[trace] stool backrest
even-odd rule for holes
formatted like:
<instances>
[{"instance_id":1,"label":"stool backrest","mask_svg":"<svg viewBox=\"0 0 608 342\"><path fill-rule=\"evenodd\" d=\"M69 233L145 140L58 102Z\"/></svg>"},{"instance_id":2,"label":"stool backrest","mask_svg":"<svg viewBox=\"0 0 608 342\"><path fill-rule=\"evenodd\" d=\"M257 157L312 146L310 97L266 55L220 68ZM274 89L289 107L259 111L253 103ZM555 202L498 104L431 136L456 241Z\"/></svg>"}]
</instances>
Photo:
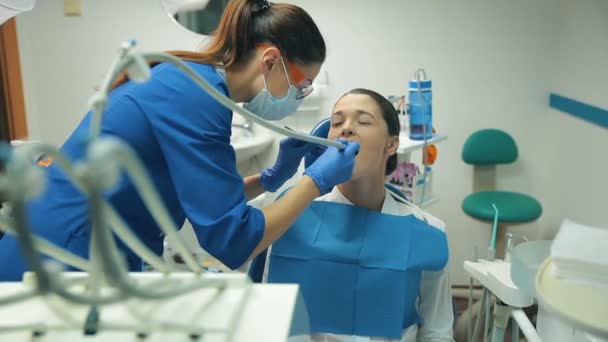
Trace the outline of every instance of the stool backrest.
<instances>
[{"instance_id":1,"label":"stool backrest","mask_svg":"<svg viewBox=\"0 0 608 342\"><path fill-rule=\"evenodd\" d=\"M467 138L463 146L462 154L462 158L465 163L475 165L485 165L508 164L517 160L518 154L518 148L513 138L507 133L501 130L495 129L484 129L475 132Z\"/></svg>"}]
</instances>

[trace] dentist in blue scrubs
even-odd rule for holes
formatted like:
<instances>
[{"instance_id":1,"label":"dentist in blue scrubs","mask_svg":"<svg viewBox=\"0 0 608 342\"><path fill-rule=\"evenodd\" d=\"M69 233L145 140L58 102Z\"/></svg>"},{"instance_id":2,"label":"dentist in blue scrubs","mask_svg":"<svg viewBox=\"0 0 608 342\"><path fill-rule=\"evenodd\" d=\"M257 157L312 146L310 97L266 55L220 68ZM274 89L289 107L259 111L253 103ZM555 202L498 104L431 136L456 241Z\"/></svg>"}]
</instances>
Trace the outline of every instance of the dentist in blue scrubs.
<instances>
[{"instance_id":1,"label":"dentist in blue scrubs","mask_svg":"<svg viewBox=\"0 0 608 342\"><path fill-rule=\"evenodd\" d=\"M180 227L187 218L192 224L200 245L228 267L235 269L265 249L283 234L314 199L352 176L355 155L359 147L357 143L349 143L344 151L329 147L315 163L306 169L302 178L289 193L276 202L260 210L247 206L247 201L266 191L275 191L295 173L303 156L317 146L292 139L282 140L275 165L243 180L237 171L235 153L230 143L232 114L174 66L163 63L153 66L151 80L140 84L121 79L110 94L108 107L102 121L102 135L118 137L130 145L145 165L175 224ZM247 109L267 120L279 120L296 111L303 98L312 91L311 85L325 59L326 49L322 35L309 15L299 7L287 4L275 4L262 0L231 0L227 7L216 32L205 49L199 52L172 52L218 89L236 102L242 102ZM49 161L46 165L47 185L43 195L28 204L29 221L34 233L82 257L87 257L91 230L87 199L71 182L58 166ZM123 175L118 185L105 195L111 204L145 244L160 255L163 247L161 232L128 177ZM0 281L17 281L28 268L15 237L6 234L0 241ZM74 162L85 157L86 139L91 121L91 112L87 114L62 147L62 152ZM119 241L131 271L141 270L142 260Z\"/></svg>"}]
</instances>

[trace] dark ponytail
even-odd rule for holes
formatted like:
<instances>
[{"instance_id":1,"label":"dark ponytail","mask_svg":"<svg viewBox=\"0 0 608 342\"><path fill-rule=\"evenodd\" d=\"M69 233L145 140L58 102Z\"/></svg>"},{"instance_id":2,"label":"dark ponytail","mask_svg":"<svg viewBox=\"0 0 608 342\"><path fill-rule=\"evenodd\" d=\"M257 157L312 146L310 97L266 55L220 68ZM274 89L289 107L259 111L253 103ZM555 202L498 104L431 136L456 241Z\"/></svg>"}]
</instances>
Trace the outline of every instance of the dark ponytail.
<instances>
[{"instance_id":1,"label":"dark ponytail","mask_svg":"<svg viewBox=\"0 0 608 342\"><path fill-rule=\"evenodd\" d=\"M298 6L287 4L276 4L263 0L231 0L225 9L216 31L212 35L209 43L201 52L176 51L167 52L183 60L204 64L219 65L226 67L245 62L252 56L257 45L264 43L271 44L277 47L288 61L304 65L315 63L324 63L326 56L326 48L324 40L318 28L308 13ZM127 81L127 76L123 75L113 86L117 86Z\"/></svg>"},{"instance_id":2,"label":"dark ponytail","mask_svg":"<svg viewBox=\"0 0 608 342\"><path fill-rule=\"evenodd\" d=\"M400 132L400 125L398 115L396 110L391 102L383 96L376 92L366 89L359 88L349 91L341 97L351 94L367 95L373 99L379 107L381 111L388 128L388 132L390 136L399 136ZM396 153L388 158L385 172L386 176L390 174L397 168L398 158Z\"/></svg>"}]
</instances>

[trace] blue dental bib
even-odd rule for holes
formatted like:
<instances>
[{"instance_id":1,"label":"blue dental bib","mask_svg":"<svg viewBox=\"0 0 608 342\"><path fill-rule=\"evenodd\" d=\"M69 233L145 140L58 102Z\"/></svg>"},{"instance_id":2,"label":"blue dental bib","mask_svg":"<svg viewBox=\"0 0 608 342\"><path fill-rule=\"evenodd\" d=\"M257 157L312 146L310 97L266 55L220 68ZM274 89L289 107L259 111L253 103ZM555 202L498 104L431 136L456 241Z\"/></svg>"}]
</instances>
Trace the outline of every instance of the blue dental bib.
<instances>
[{"instance_id":1,"label":"blue dental bib","mask_svg":"<svg viewBox=\"0 0 608 342\"><path fill-rule=\"evenodd\" d=\"M412 215L398 216L380 213L351 205L330 202L314 201L304 212L290 229L272 246L269 266L268 283L296 283L300 285L300 289L309 312L311 333L328 333L401 339L404 329L421 322L421 318L417 312L416 301L420 291L421 271L441 271L448 262L447 234Z\"/></svg>"}]
</instances>

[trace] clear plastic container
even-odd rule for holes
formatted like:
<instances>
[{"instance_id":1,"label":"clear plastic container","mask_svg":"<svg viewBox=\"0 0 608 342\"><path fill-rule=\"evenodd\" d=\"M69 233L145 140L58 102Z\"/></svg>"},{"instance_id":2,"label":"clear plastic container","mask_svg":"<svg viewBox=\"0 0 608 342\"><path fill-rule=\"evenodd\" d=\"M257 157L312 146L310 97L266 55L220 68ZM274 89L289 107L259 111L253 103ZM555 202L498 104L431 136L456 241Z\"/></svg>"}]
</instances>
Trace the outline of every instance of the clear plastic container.
<instances>
[{"instance_id":1,"label":"clear plastic container","mask_svg":"<svg viewBox=\"0 0 608 342\"><path fill-rule=\"evenodd\" d=\"M536 297L535 284L535 280L536 274L542 263L550 254L550 248L553 241L551 240L535 240L521 243L512 248L511 255L511 277L514 284L521 290L530 296Z\"/></svg>"},{"instance_id":2,"label":"clear plastic container","mask_svg":"<svg viewBox=\"0 0 608 342\"><path fill-rule=\"evenodd\" d=\"M411 140L424 140L426 135L426 139L432 138L432 93L431 91L432 81L428 80L421 80L420 83L416 80L412 80L409 84L409 109L410 113L409 118L409 135Z\"/></svg>"}]
</instances>

